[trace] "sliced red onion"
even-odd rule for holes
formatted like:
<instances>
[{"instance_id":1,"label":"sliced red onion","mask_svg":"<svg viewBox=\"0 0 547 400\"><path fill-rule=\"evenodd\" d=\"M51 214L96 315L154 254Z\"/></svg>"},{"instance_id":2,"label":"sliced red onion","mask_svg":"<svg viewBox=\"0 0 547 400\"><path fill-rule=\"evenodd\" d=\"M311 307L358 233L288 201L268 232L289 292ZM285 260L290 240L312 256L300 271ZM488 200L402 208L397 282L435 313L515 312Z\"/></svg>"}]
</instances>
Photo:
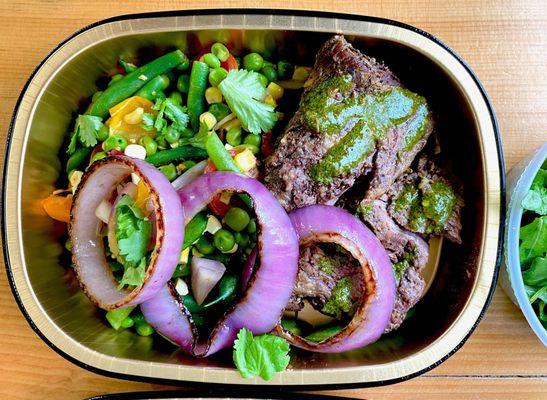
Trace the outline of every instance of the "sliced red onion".
<instances>
[{"instance_id":1,"label":"sliced red onion","mask_svg":"<svg viewBox=\"0 0 547 400\"><path fill-rule=\"evenodd\" d=\"M366 290L362 295L360 305L349 324L340 332L321 342L311 342L286 330L279 324L276 328L276 333L285 338L294 346L315 352L334 353L347 351L363 347L375 341L381 336L389 322L394 305L396 288L394 274L386 251L374 234L358 219L346 211L336 207L324 205L314 205L295 210L289 215L299 238L300 245L304 245L314 242L330 242L339 244L347 250L362 266L364 279L363 286Z\"/></svg>"},{"instance_id":2,"label":"sliced red onion","mask_svg":"<svg viewBox=\"0 0 547 400\"><path fill-rule=\"evenodd\" d=\"M173 187L177 190L179 190L199 177L203 175L206 165L207 167L208 160L203 160L190 168L178 177L171 183Z\"/></svg>"},{"instance_id":3,"label":"sliced red onion","mask_svg":"<svg viewBox=\"0 0 547 400\"><path fill-rule=\"evenodd\" d=\"M247 288L249 281L255 268L257 256L257 250L256 245L249 255L243 267L242 274L242 278L241 285L243 292Z\"/></svg>"},{"instance_id":4,"label":"sliced red onion","mask_svg":"<svg viewBox=\"0 0 547 400\"><path fill-rule=\"evenodd\" d=\"M179 192L185 212L186 223L206 206L216 194L224 191L245 192L252 197L258 225L261 227L258 239L258 252L260 256L260 266L252 275L247 288L242 297L218 322L211 334L210 338L196 341L191 350L191 354L202 357L207 356L233 344L238 331L244 327L257 335L270 332L277 324L290 296L298 267L298 243L296 235L289 218L274 196L257 180L235 173L219 171L206 174L192 182ZM189 328L192 324L185 307L174 306L181 302L173 292L169 297L162 292L160 296L154 298L142 304L141 308L146 319L158 332L188 350L188 343L193 343L195 332ZM174 329L173 324L179 324L181 329ZM161 319L157 314L170 315Z\"/></svg>"},{"instance_id":5,"label":"sliced red onion","mask_svg":"<svg viewBox=\"0 0 547 400\"><path fill-rule=\"evenodd\" d=\"M69 227L69 231L72 244L72 255L76 273L83 290L90 299L101 308L112 309L138 304L154 296L165 284L170 279L177 264L183 241L184 228L184 215L182 206L176 192L163 174L145 161L118 155L114 155L93 163L83 177L74 196ZM155 248L145 274L144 284L131 290L118 290L117 283L107 262L102 238L96 234L102 222L88 211L96 209L100 202L111 197L119 183L129 178L131 173L137 174L148 188L155 207L154 213L157 231Z\"/></svg>"},{"instance_id":6,"label":"sliced red onion","mask_svg":"<svg viewBox=\"0 0 547 400\"><path fill-rule=\"evenodd\" d=\"M211 291L221 279L226 269L222 263L218 261L197 257L193 257L191 263L191 277L192 291L197 304L201 305Z\"/></svg>"}]
</instances>

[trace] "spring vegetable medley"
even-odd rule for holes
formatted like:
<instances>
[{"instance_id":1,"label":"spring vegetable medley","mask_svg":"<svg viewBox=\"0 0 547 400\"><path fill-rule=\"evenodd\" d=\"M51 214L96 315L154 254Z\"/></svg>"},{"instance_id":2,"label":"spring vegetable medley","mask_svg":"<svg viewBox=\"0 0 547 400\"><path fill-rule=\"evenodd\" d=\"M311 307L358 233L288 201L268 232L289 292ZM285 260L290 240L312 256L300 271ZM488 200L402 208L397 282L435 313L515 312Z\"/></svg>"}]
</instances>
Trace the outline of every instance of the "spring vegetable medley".
<instances>
[{"instance_id":1,"label":"spring vegetable medley","mask_svg":"<svg viewBox=\"0 0 547 400\"><path fill-rule=\"evenodd\" d=\"M116 68L97 81L97 90L76 115L62 152L66 174L52 194L41 202L47 215L68 225L65 247L82 290L104 313L105 322L116 330L130 330L139 335L170 342L192 357L206 357L232 347L234 363L244 378L259 376L267 381L290 364L290 346L314 352L342 352L360 348L376 341L382 334L399 327L419 298L425 284L419 273L427 261L430 236L442 235L460 244L460 211L463 204L457 182L424 147L435 127L425 99L403 87L386 67L356 50L341 36L334 36L318 51L314 67L297 65L271 51L249 52L236 50L232 43L208 43L187 54L179 50L156 53L155 58L120 59ZM545 253L537 254L537 235L543 225L545 202L543 175L539 175L523 207L540 215L521 230L521 258L525 277L543 322L545 299ZM407 205L402 205L398 188L407 192Z\"/></svg>"},{"instance_id":2,"label":"spring vegetable medley","mask_svg":"<svg viewBox=\"0 0 547 400\"><path fill-rule=\"evenodd\" d=\"M543 326L547 329L547 234L547 163L544 163L534 179L530 189L522 201L523 213L520 235L519 255L525 288L530 302Z\"/></svg>"}]
</instances>

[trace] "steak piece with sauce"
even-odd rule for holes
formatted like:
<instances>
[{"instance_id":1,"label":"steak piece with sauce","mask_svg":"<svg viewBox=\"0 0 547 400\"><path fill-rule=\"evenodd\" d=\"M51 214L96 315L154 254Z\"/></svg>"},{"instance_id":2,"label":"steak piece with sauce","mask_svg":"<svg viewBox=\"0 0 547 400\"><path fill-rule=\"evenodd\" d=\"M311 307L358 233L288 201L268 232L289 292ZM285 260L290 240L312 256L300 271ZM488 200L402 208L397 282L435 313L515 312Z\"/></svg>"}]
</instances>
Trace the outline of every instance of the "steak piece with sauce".
<instances>
[{"instance_id":1,"label":"steak piece with sauce","mask_svg":"<svg viewBox=\"0 0 547 400\"><path fill-rule=\"evenodd\" d=\"M416 155L423 147L433 128L433 123L425 99L403 88L397 78L386 66L356 50L343 36L337 35L326 42L319 51L301 99L299 108L278 141L274 152L265 162L265 184L287 211L311 204L332 204L364 174L370 177L366 198L376 198L382 195L402 172L407 169Z\"/></svg>"}]
</instances>

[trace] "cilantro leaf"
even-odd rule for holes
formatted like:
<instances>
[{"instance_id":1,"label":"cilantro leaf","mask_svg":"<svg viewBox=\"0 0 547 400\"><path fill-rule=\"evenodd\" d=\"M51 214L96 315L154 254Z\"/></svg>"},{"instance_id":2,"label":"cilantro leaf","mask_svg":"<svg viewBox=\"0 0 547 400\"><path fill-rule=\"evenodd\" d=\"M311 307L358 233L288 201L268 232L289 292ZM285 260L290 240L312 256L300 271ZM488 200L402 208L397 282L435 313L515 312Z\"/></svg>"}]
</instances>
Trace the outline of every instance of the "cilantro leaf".
<instances>
[{"instance_id":1,"label":"cilantro leaf","mask_svg":"<svg viewBox=\"0 0 547 400\"><path fill-rule=\"evenodd\" d=\"M142 116L142 122L143 122L141 126L144 129L148 131L152 130L154 127L155 119L155 115L154 115L150 113L144 113Z\"/></svg>"},{"instance_id":2,"label":"cilantro leaf","mask_svg":"<svg viewBox=\"0 0 547 400\"><path fill-rule=\"evenodd\" d=\"M125 266L124 279L128 268L135 268L141 262L145 256L150 239L152 230L152 224L143 214L141 210L136 206L133 199L129 195L124 195L116 205L116 227L115 234L121 258L120 262Z\"/></svg>"},{"instance_id":3,"label":"cilantro leaf","mask_svg":"<svg viewBox=\"0 0 547 400\"><path fill-rule=\"evenodd\" d=\"M233 360L243 378L251 378L255 376L261 376L264 380L269 381L275 373L285 370L289 363L290 359L288 354L289 350L289 343L283 338L268 334L253 337L253 334L247 329L244 328L240 330L234 343Z\"/></svg>"},{"instance_id":4,"label":"cilantro leaf","mask_svg":"<svg viewBox=\"0 0 547 400\"><path fill-rule=\"evenodd\" d=\"M78 135L76 131L73 131L71 135L68 147L67 148L67 153L70 155L72 155L76 150L77 143L78 139Z\"/></svg>"},{"instance_id":5,"label":"cilantro leaf","mask_svg":"<svg viewBox=\"0 0 547 400\"><path fill-rule=\"evenodd\" d=\"M79 115L76 120L75 128L74 133L85 147L94 147L97 143L97 134L100 128L103 126L102 119L99 117L91 115Z\"/></svg>"},{"instance_id":6,"label":"cilantro leaf","mask_svg":"<svg viewBox=\"0 0 547 400\"><path fill-rule=\"evenodd\" d=\"M274 107L261 101L266 93L265 89L262 85L257 73L245 70L231 70L223 81L218 86L231 110L237 116L243 127L246 131L256 134L270 130L274 125L277 119Z\"/></svg>"},{"instance_id":7,"label":"cilantro leaf","mask_svg":"<svg viewBox=\"0 0 547 400\"><path fill-rule=\"evenodd\" d=\"M547 257L537 257L533 259L531 267L522 273L523 280L526 285L535 286L542 286L547 285ZM547 250L545 247L544 250Z\"/></svg>"},{"instance_id":8,"label":"cilantro leaf","mask_svg":"<svg viewBox=\"0 0 547 400\"><path fill-rule=\"evenodd\" d=\"M119 283L118 288L121 289L126 285L135 286L140 286L144 281L145 272L146 268L146 259L144 256L140 261L138 265L135 267L130 266L126 266L124 273Z\"/></svg>"},{"instance_id":9,"label":"cilantro leaf","mask_svg":"<svg viewBox=\"0 0 547 400\"><path fill-rule=\"evenodd\" d=\"M529 224L520 228L520 237L521 243L519 249L519 254L521 265L527 265L534 257L543 256L547 248L547 216L543 216L537 218Z\"/></svg>"},{"instance_id":10,"label":"cilantro leaf","mask_svg":"<svg viewBox=\"0 0 547 400\"><path fill-rule=\"evenodd\" d=\"M181 130L187 127L189 121L189 117L186 111L186 108L179 105L170 99L168 97L164 102L165 109L164 110L165 115L171 120L173 124L172 123L173 128L177 130Z\"/></svg>"},{"instance_id":11,"label":"cilantro leaf","mask_svg":"<svg viewBox=\"0 0 547 400\"><path fill-rule=\"evenodd\" d=\"M202 149L206 149L206 143L209 136L209 131L207 125L201 121L199 132L192 137L188 138L182 138L178 141L180 146L188 145Z\"/></svg>"},{"instance_id":12,"label":"cilantro leaf","mask_svg":"<svg viewBox=\"0 0 547 400\"><path fill-rule=\"evenodd\" d=\"M523 199L521 204L524 210L533 211L540 215L547 215L547 189L546 185L547 181L547 171L543 169L540 169L535 177L530 189Z\"/></svg>"}]
</instances>

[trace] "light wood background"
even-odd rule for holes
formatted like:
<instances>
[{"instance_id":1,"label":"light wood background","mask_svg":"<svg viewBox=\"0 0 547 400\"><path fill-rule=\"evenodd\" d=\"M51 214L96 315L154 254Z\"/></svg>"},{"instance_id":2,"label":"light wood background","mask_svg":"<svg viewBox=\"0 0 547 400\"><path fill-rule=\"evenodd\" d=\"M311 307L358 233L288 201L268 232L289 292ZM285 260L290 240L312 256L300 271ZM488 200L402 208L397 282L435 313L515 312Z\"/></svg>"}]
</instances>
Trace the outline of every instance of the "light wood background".
<instances>
[{"instance_id":1,"label":"light wood background","mask_svg":"<svg viewBox=\"0 0 547 400\"><path fill-rule=\"evenodd\" d=\"M0 0L0 149L2 153L12 111L21 89L35 66L54 46L68 35L88 24L107 17L128 13L179 9L237 7L277 7L335 11L386 17L414 25L437 36L460 54L470 65L484 84L496 110L502 136L507 167L511 168L517 161L547 140L547 0L481 1L460 0L428 1L396 0L383 1L311 0L257 1L241 0L221 1L197 0L179 1L72 1ZM366 399L547 399L547 351L534 336L523 317L499 288L482 323L461 350L439 367L422 376L406 382L386 387L338 391L338 395ZM14 301L4 273L0 273L0 399L81 399L89 396L113 392L162 389L157 385L117 380L96 375L71 364L53 351L31 330Z\"/></svg>"}]
</instances>

